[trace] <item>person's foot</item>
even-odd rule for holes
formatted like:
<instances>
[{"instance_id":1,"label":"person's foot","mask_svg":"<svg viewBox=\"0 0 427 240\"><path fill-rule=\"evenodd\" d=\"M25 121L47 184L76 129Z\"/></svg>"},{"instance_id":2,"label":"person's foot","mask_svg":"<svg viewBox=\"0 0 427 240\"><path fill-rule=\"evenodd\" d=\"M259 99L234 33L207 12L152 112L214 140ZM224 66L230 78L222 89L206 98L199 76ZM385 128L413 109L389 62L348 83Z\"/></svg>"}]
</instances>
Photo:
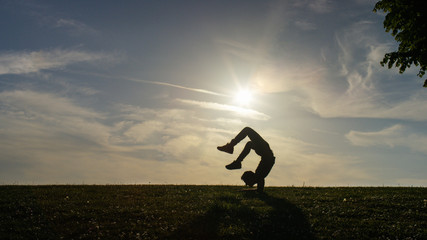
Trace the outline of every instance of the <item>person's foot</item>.
<instances>
[{"instance_id":1,"label":"person's foot","mask_svg":"<svg viewBox=\"0 0 427 240\"><path fill-rule=\"evenodd\" d=\"M240 169L241 167L241 162L240 162L236 160L231 163L225 166L228 170Z\"/></svg>"},{"instance_id":2,"label":"person's foot","mask_svg":"<svg viewBox=\"0 0 427 240\"><path fill-rule=\"evenodd\" d=\"M217 149L220 151L226 152L227 153L232 154L234 150L234 147L229 143L225 144L227 145L222 146L218 146Z\"/></svg>"}]
</instances>

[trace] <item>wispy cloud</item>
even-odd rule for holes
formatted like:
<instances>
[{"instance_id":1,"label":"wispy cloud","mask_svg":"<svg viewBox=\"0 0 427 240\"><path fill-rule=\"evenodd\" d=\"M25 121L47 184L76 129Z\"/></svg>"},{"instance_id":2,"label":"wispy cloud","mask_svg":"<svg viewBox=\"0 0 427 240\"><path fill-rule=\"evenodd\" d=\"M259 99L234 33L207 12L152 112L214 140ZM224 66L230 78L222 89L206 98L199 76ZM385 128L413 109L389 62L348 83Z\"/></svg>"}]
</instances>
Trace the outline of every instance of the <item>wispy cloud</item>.
<instances>
[{"instance_id":1,"label":"wispy cloud","mask_svg":"<svg viewBox=\"0 0 427 240\"><path fill-rule=\"evenodd\" d=\"M42 71L42 70L59 69L71 64L82 62L107 61L115 60L113 56L108 54L71 50L53 49L55 50L44 50L28 52L29 51L12 52L0 53L0 75L5 74L23 74Z\"/></svg>"},{"instance_id":2,"label":"wispy cloud","mask_svg":"<svg viewBox=\"0 0 427 240\"><path fill-rule=\"evenodd\" d=\"M66 133L70 136L82 137L97 144L105 143L107 139L106 130L102 125L98 123L104 116L89 109L83 108L76 105L69 99L48 93L41 93L33 91L18 91L0 92L0 109L3 129L2 133L11 133L6 139L16 136L25 136L26 134L37 133L41 130L42 135L49 135L53 133ZM21 132L14 136L13 131Z\"/></svg>"},{"instance_id":3,"label":"wispy cloud","mask_svg":"<svg viewBox=\"0 0 427 240\"><path fill-rule=\"evenodd\" d=\"M400 124L397 124L392 126L378 131L370 132L350 131L347 135L346 133L346 138L354 145L367 147L382 146L394 147L399 146L403 146L418 152L422 153L427 154L427 150L425 147L427 144L427 136L417 133L411 133L408 128Z\"/></svg>"},{"instance_id":4,"label":"wispy cloud","mask_svg":"<svg viewBox=\"0 0 427 240\"><path fill-rule=\"evenodd\" d=\"M88 34L92 35L97 34L97 31L89 26L79 21L72 19L67 19L61 18L56 21L55 27L64 29L71 35L75 36L83 34Z\"/></svg>"},{"instance_id":5,"label":"wispy cloud","mask_svg":"<svg viewBox=\"0 0 427 240\"><path fill-rule=\"evenodd\" d=\"M298 0L294 2L294 6L299 7L307 7L311 10L317 13L327 13L332 11L333 9L332 4L330 0Z\"/></svg>"},{"instance_id":6,"label":"wispy cloud","mask_svg":"<svg viewBox=\"0 0 427 240\"><path fill-rule=\"evenodd\" d=\"M222 104L211 102L207 102L191 100L183 99L176 99L176 101L186 104L193 105L203 108L215 110L232 112L241 115L241 116L250 118L258 120L269 120L270 116L252 109L238 107L230 105Z\"/></svg>"},{"instance_id":7,"label":"wispy cloud","mask_svg":"<svg viewBox=\"0 0 427 240\"><path fill-rule=\"evenodd\" d=\"M316 29L316 25L314 23L303 20L296 20L294 24L299 28L306 31L314 30Z\"/></svg>"},{"instance_id":8,"label":"wispy cloud","mask_svg":"<svg viewBox=\"0 0 427 240\"><path fill-rule=\"evenodd\" d=\"M27 90L17 90L15 91L5 91L0 93L0 95L2 110L7 110L10 112L15 109L17 109L17 112L23 113L28 113L28 115L34 115L36 112L54 117L65 116L77 116L91 118L102 118L102 116L91 111L77 106L70 101L70 99L65 98L56 96L50 93L41 93L33 91ZM54 116L51 115L55 114Z\"/></svg>"},{"instance_id":9,"label":"wispy cloud","mask_svg":"<svg viewBox=\"0 0 427 240\"><path fill-rule=\"evenodd\" d=\"M342 88L336 88L326 96L325 101L318 97L322 95L313 88L310 93L313 103L318 103L312 105L314 110L322 116L327 117L355 117L382 118L419 120L426 120L427 116L421 113L427 110L426 104L427 98L423 95L419 94L420 90L407 91L413 94L401 97L399 87L393 85L392 72L385 72L379 63L390 45L387 43L381 43L377 41L373 28L372 23L367 21L363 21L353 24L352 26L337 33L336 37L336 41L339 48L338 62L340 66L338 74L330 74L334 78L325 84L337 84L340 79L346 81L346 85L340 84Z\"/></svg>"},{"instance_id":10,"label":"wispy cloud","mask_svg":"<svg viewBox=\"0 0 427 240\"><path fill-rule=\"evenodd\" d=\"M359 146L365 146L386 145L392 147L397 143L396 139L399 139L402 135L404 128L402 125L397 124L388 128L379 131L373 132L368 132L350 131L347 135L346 133L346 138L353 144Z\"/></svg>"},{"instance_id":11,"label":"wispy cloud","mask_svg":"<svg viewBox=\"0 0 427 240\"><path fill-rule=\"evenodd\" d=\"M308 5L314 11L320 13L324 13L331 12L333 8L332 9L332 4L330 0L311 0Z\"/></svg>"},{"instance_id":12,"label":"wispy cloud","mask_svg":"<svg viewBox=\"0 0 427 240\"><path fill-rule=\"evenodd\" d=\"M291 59L284 59L275 63L269 63L259 68L253 81L254 85L259 89L265 92L287 92L295 96L295 101L314 113L326 118L377 118L400 119L422 121L427 120L427 97L422 93L423 89L406 89L409 94L402 97L400 86L393 85L393 78L398 78L395 72L384 70L379 63L384 55L390 47L389 43L378 42L372 22L366 21L360 21L337 31L335 37L335 44L337 55L326 58L323 56L324 62L312 60L302 64L293 63ZM407 88L411 85L405 84Z\"/></svg>"},{"instance_id":13,"label":"wispy cloud","mask_svg":"<svg viewBox=\"0 0 427 240\"><path fill-rule=\"evenodd\" d=\"M98 31L93 28L85 23L76 19L70 18L68 14L67 17L61 16L61 11L55 10L51 4L46 4L38 2L13 2L19 6L15 8L22 10L18 13L23 13L32 17L39 25L39 26L46 27L50 29L57 29L61 31L64 31L71 36L92 35L98 34ZM13 12L17 9L12 9Z\"/></svg>"}]
</instances>

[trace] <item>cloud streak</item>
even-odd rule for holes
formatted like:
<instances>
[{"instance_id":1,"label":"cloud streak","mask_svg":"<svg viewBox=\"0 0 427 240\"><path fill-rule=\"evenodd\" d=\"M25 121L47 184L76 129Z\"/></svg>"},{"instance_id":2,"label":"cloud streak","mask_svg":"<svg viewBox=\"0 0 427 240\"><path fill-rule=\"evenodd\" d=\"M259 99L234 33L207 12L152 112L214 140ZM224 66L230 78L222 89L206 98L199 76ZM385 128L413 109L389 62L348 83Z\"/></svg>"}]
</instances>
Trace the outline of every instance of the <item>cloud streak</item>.
<instances>
[{"instance_id":1,"label":"cloud streak","mask_svg":"<svg viewBox=\"0 0 427 240\"><path fill-rule=\"evenodd\" d=\"M197 106L203 108L221 111L233 112L241 116L251 118L257 120L261 120L265 121L270 119L271 117L266 114L257 111L252 109L244 108L239 107L230 105L216 103L191 100L183 99L176 99L177 102L183 103L185 104Z\"/></svg>"},{"instance_id":2,"label":"cloud streak","mask_svg":"<svg viewBox=\"0 0 427 240\"><path fill-rule=\"evenodd\" d=\"M225 94L212 91L204 89L189 87L181 85L158 81L152 81L136 78L131 77L115 76L108 75L95 73L81 72L72 71L72 73L76 73L86 75L99 77L113 79L120 79L134 82L151 84L181 89L194 92L223 97L231 98L231 96Z\"/></svg>"},{"instance_id":3,"label":"cloud streak","mask_svg":"<svg viewBox=\"0 0 427 240\"><path fill-rule=\"evenodd\" d=\"M61 18L56 21L55 27L64 29L71 35L75 36L83 34L88 34L93 35L97 34L97 31L85 24L76 20L72 19L67 19Z\"/></svg>"},{"instance_id":4,"label":"cloud streak","mask_svg":"<svg viewBox=\"0 0 427 240\"><path fill-rule=\"evenodd\" d=\"M331 12L333 10L331 1L329 0L297 0L299 1L295 1L294 6L307 8L305 7L307 7L314 12L322 14Z\"/></svg>"},{"instance_id":5,"label":"cloud streak","mask_svg":"<svg viewBox=\"0 0 427 240\"><path fill-rule=\"evenodd\" d=\"M422 153L427 155L427 150L425 147L427 144L427 136L415 133L411 133L408 128L401 124L397 124L378 131L370 132L351 131L345 135L346 137L353 145L365 147L383 146L387 146L391 148L395 147L400 146L406 147L414 151Z\"/></svg>"},{"instance_id":6,"label":"cloud streak","mask_svg":"<svg viewBox=\"0 0 427 240\"><path fill-rule=\"evenodd\" d=\"M29 51L9 52L0 54L0 75L7 74L24 74L42 71L43 70L59 69L71 64L82 62L106 61L115 59L111 55L100 53L89 52L70 50L53 49L55 50L44 50L28 52Z\"/></svg>"},{"instance_id":7,"label":"cloud streak","mask_svg":"<svg viewBox=\"0 0 427 240\"><path fill-rule=\"evenodd\" d=\"M353 144L357 146L365 146L385 145L390 147L394 147L399 140L398 140L402 135L404 131L404 127L399 124L386 128L380 131L372 132L368 132L350 131L347 135L346 133L346 138Z\"/></svg>"},{"instance_id":8,"label":"cloud streak","mask_svg":"<svg viewBox=\"0 0 427 240\"><path fill-rule=\"evenodd\" d=\"M27 90L25 91L16 90L16 91L0 92L0 108L2 123L2 133L7 133L11 131L21 132L15 136L29 135L30 137L32 133L43 133L43 135L48 135L54 133L66 133L70 136L82 137L98 144L104 144L107 139L106 130L102 125L98 123L104 116L89 109L83 108L76 105L69 99L61 97L48 93L41 93ZM6 139L14 137L14 134L11 133ZM45 130L43 126L49 126Z\"/></svg>"},{"instance_id":9,"label":"cloud streak","mask_svg":"<svg viewBox=\"0 0 427 240\"><path fill-rule=\"evenodd\" d=\"M151 81L134 78L125 78L125 79L136 82L147 83L157 85L166 86L175 88L182 89L195 92L207 94L216 96L229 97L228 95L211 91L203 89L187 87L180 85L168 83L167 82Z\"/></svg>"}]
</instances>

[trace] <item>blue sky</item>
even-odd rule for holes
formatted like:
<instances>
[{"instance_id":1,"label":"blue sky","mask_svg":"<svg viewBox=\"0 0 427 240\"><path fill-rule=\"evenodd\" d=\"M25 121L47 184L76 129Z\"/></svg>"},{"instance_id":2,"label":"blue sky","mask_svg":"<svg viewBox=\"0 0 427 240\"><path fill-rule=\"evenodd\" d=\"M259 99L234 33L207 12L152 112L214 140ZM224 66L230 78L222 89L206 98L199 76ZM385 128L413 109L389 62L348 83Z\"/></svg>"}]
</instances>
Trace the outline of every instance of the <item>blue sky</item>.
<instances>
[{"instance_id":1,"label":"blue sky","mask_svg":"<svg viewBox=\"0 0 427 240\"><path fill-rule=\"evenodd\" d=\"M414 66L401 75L396 69L384 69L379 63L385 53L396 49L397 43L382 27L384 14L372 12L375 2L371 0L334 1L329 0L245 1L165 1L22 1L3 1L0 10L0 168L0 184L105 184L128 183L185 184L242 184L240 177L245 170L255 170L260 158L253 152L244 162L241 170L228 171L223 167L236 158L244 143L236 146L234 156L216 151L216 146L225 144L245 126L251 126L269 142L277 158L276 164L266 180L266 185L347 186L427 186L426 170L427 144L427 92L422 86L423 80L416 76L418 69ZM250 100L238 96L241 91L250 91Z\"/></svg>"}]
</instances>

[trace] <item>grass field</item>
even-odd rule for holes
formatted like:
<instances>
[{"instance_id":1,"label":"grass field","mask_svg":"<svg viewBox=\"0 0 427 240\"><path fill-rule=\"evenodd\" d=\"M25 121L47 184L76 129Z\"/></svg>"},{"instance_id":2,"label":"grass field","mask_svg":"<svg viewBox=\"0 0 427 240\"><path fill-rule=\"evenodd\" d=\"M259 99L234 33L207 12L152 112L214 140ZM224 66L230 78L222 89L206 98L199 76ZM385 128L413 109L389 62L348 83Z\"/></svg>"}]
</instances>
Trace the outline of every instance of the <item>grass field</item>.
<instances>
[{"instance_id":1,"label":"grass field","mask_svg":"<svg viewBox=\"0 0 427 240\"><path fill-rule=\"evenodd\" d=\"M372 188L346 187L328 188L268 187L263 195L253 191L242 191L243 187L233 186L138 185L60 185L58 186L0 186L0 239L427 239L427 188Z\"/></svg>"}]
</instances>

